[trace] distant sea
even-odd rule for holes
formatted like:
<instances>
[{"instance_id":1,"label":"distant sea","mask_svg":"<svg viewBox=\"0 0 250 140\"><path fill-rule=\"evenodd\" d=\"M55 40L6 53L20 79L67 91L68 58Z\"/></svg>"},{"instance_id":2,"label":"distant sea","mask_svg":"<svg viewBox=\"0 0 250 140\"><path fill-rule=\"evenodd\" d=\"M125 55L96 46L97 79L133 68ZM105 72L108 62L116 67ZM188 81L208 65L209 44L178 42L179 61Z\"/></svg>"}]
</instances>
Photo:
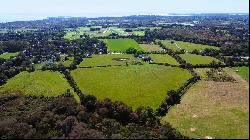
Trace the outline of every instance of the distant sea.
<instances>
[{"instance_id":1,"label":"distant sea","mask_svg":"<svg viewBox=\"0 0 250 140\"><path fill-rule=\"evenodd\" d=\"M17 21L23 21L40 20L45 19L49 17L57 17L59 16L51 15L35 15L29 14L25 15L21 14L1 14L0 12L0 23L3 23ZM70 17L90 17L88 18L96 17L100 17L105 16L106 18L108 14L108 17L119 17L124 16L137 15L141 15L139 14L128 13L126 14L114 14L110 13L105 15L101 14L73 14L75 15ZM193 13L189 14L178 14L172 13L170 14L160 14L158 15L165 16L196 16L213 15L220 15L220 13L203 13L197 14ZM237 14L231 13L223 13L221 14L228 15L249 15L249 13L235 13ZM149 14L144 14L147 15L151 15ZM65 17L67 17L66 15Z\"/></svg>"},{"instance_id":2,"label":"distant sea","mask_svg":"<svg viewBox=\"0 0 250 140\"><path fill-rule=\"evenodd\" d=\"M0 14L0 23L3 23L17 21L24 21L37 20L46 19L47 17L48 16L44 16L38 15L40 16L28 15L7 15L9 14L4 15Z\"/></svg>"}]
</instances>

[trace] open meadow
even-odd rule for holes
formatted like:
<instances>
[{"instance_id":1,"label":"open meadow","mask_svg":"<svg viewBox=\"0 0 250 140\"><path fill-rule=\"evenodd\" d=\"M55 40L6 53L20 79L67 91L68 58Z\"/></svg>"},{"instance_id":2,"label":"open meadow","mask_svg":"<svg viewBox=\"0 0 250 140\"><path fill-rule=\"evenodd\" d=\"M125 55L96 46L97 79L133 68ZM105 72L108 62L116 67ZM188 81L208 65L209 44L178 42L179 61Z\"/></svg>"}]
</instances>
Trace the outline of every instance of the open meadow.
<instances>
[{"instance_id":1,"label":"open meadow","mask_svg":"<svg viewBox=\"0 0 250 140\"><path fill-rule=\"evenodd\" d=\"M131 39L106 39L104 40L103 40L106 44L108 48L108 51L111 52L126 52L127 49L132 48L133 48L139 51L143 51L143 50L135 40Z\"/></svg>"},{"instance_id":2,"label":"open meadow","mask_svg":"<svg viewBox=\"0 0 250 140\"><path fill-rule=\"evenodd\" d=\"M58 72L42 71L38 71L30 73L26 72L22 72L16 76L8 80L6 84L2 86L0 86L0 93L20 93L25 95L40 96L54 97L66 93L69 88L72 93L74 91L73 90L68 83L62 74ZM74 95L77 100L79 101L79 97L76 95Z\"/></svg>"},{"instance_id":3,"label":"open meadow","mask_svg":"<svg viewBox=\"0 0 250 140\"><path fill-rule=\"evenodd\" d=\"M119 67L93 68L82 68L71 71L72 75L75 80L77 84L84 94L88 94L93 95L102 100L102 99L109 98L114 101L122 101L130 106L134 109L140 106L149 106L154 109L158 108L161 103L167 96L167 91L172 90L176 90L192 77L190 73L187 70L179 68L146 64L140 66L136 65Z\"/></svg>"},{"instance_id":4,"label":"open meadow","mask_svg":"<svg viewBox=\"0 0 250 140\"><path fill-rule=\"evenodd\" d=\"M150 44L140 44L140 47L146 52L150 52L161 51L164 50L160 47L158 46L160 45Z\"/></svg>"},{"instance_id":5,"label":"open meadow","mask_svg":"<svg viewBox=\"0 0 250 140\"><path fill-rule=\"evenodd\" d=\"M152 54L148 55L150 56L154 63L161 63L173 65L179 65L179 64L174 58L169 55L165 54Z\"/></svg>"},{"instance_id":6,"label":"open meadow","mask_svg":"<svg viewBox=\"0 0 250 140\"><path fill-rule=\"evenodd\" d=\"M180 54L180 57L186 61L186 62L191 64L194 65L205 64L209 64L214 61L217 62L221 62L217 59L209 56L204 56L192 54Z\"/></svg>"},{"instance_id":7,"label":"open meadow","mask_svg":"<svg viewBox=\"0 0 250 140\"><path fill-rule=\"evenodd\" d=\"M102 55L92 55L92 58L84 58L82 62L79 65L79 67L89 67L104 66L113 65L111 66L120 65L126 65L126 63L129 64L134 61L135 61L135 57L134 59L133 55L127 54L104 54Z\"/></svg>"},{"instance_id":8,"label":"open meadow","mask_svg":"<svg viewBox=\"0 0 250 140\"><path fill-rule=\"evenodd\" d=\"M189 89L187 93L182 97L181 103L171 108L167 115L162 118L162 123L168 122L175 127L179 131L183 134L190 137L198 139L210 138L217 139L225 138L226 139L249 139L249 87L247 82L241 79L241 77L235 73L232 69L226 68L225 71L237 81L233 82L224 82L206 81L203 79L195 85ZM199 73L204 79L204 74L207 70L199 69Z\"/></svg>"},{"instance_id":9,"label":"open meadow","mask_svg":"<svg viewBox=\"0 0 250 140\"><path fill-rule=\"evenodd\" d=\"M187 50L185 51L192 52L194 50L203 51L201 50L210 49L219 50L219 48L214 46L199 44L192 43L188 42L179 41L169 40L158 40L156 41L160 41L163 45L169 49L170 49L174 51L180 51L182 49Z\"/></svg>"},{"instance_id":10,"label":"open meadow","mask_svg":"<svg viewBox=\"0 0 250 140\"><path fill-rule=\"evenodd\" d=\"M181 49L177 47L175 43L173 42L175 41L169 40L157 40L157 43L159 41L167 48L174 51L180 51Z\"/></svg>"}]
</instances>

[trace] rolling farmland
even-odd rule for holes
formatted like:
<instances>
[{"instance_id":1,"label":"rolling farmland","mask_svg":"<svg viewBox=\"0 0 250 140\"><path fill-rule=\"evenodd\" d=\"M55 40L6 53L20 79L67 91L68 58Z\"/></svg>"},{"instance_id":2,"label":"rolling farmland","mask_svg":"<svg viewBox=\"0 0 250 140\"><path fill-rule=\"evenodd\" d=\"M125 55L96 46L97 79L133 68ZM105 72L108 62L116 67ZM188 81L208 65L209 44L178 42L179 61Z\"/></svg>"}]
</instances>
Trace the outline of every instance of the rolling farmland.
<instances>
[{"instance_id":1,"label":"rolling farmland","mask_svg":"<svg viewBox=\"0 0 250 140\"><path fill-rule=\"evenodd\" d=\"M94 95L99 99L109 98L114 101L122 101L131 106L135 109L140 106L149 106L154 109L158 108L161 103L167 95L167 91L172 90L170 89L176 90L190 78L191 78L191 74L186 70L184 69L153 65L146 64L148 65L139 66L117 67L98 68L86 69L79 69L72 71L72 75L79 87L84 93Z\"/></svg>"}]
</instances>

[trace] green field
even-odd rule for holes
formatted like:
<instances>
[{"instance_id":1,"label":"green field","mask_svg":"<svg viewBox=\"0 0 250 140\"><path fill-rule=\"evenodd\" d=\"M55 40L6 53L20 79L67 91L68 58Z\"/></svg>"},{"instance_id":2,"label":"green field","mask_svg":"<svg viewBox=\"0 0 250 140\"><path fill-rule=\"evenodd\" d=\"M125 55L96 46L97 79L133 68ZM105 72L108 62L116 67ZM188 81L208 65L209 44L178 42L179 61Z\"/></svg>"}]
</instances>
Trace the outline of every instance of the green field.
<instances>
[{"instance_id":1,"label":"green field","mask_svg":"<svg viewBox=\"0 0 250 140\"><path fill-rule=\"evenodd\" d=\"M69 67L72 62L74 61L74 57L68 57L68 60L61 62L65 67Z\"/></svg>"},{"instance_id":2,"label":"green field","mask_svg":"<svg viewBox=\"0 0 250 140\"><path fill-rule=\"evenodd\" d=\"M180 57L184 59L187 63L189 63L193 65L204 64L209 64L213 61L219 62L219 60L215 58L207 56L204 56L192 54L181 54Z\"/></svg>"},{"instance_id":3,"label":"green field","mask_svg":"<svg viewBox=\"0 0 250 140\"><path fill-rule=\"evenodd\" d=\"M179 65L179 64L174 58L169 55L165 54L150 54L149 56L152 58L155 63L166 63L172 65Z\"/></svg>"},{"instance_id":4,"label":"green field","mask_svg":"<svg viewBox=\"0 0 250 140\"><path fill-rule=\"evenodd\" d=\"M126 52L126 50L132 47L133 48L139 51L143 51L143 50L135 40L131 39L105 39L104 41L107 45L109 53L110 52Z\"/></svg>"},{"instance_id":5,"label":"green field","mask_svg":"<svg viewBox=\"0 0 250 140\"><path fill-rule=\"evenodd\" d=\"M156 45L152 44L154 45L150 44L140 44L140 47L146 52L152 52L156 51L160 51L164 50L160 47L158 46L160 45Z\"/></svg>"},{"instance_id":6,"label":"green field","mask_svg":"<svg viewBox=\"0 0 250 140\"><path fill-rule=\"evenodd\" d=\"M176 46L174 43L171 43L171 40L157 40L157 42L160 41L165 47L174 51L179 51L182 50L177 47Z\"/></svg>"},{"instance_id":7,"label":"green field","mask_svg":"<svg viewBox=\"0 0 250 140\"><path fill-rule=\"evenodd\" d=\"M214 46L199 44L192 43L180 41L166 40L156 40L159 41L165 46L170 49L174 51L180 51L182 49L187 50L185 51L191 52L196 49L196 50L200 51L206 49L210 49L219 50L219 48ZM170 43L173 41L175 43Z\"/></svg>"},{"instance_id":8,"label":"green field","mask_svg":"<svg viewBox=\"0 0 250 140\"><path fill-rule=\"evenodd\" d=\"M202 50L207 49L205 48L210 49L219 50L219 48L214 46L204 45L200 44L196 44L187 42L179 41L175 41L178 45L180 47L183 49L185 49L185 50L190 52L196 49L196 50L200 50L198 51Z\"/></svg>"},{"instance_id":9,"label":"green field","mask_svg":"<svg viewBox=\"0 0 250 140\"><path fill-rule=\"evenodd\" d=\"M145 36L145 31L133 31L132 34L138 36Z\"/></svg>"},{"instance_id":10,"label":"green field","mask_svg":"<svg viewBox=\"0 0 250 140\"><path fill-rule=\"evenodd\" d=\"M0 54L0 58L6 59L10 59L10 58L18 55L20 53L16 52L18 53L5 53L1 55Z\"/></svg>"},{"instance_id":11,"label":"green field","mask_svg":"<svg viewBox=\"0 0 250 140\"><path fill-rule=\"evenodd\" d=\"M135 59L132 55L128 54L104 54L102 55L93 55L92 58L85 58L79 65L79 67L88 67L92 66L90 67L99 66L118 65L126 65L126 61L129 64L131 62L135 60ZM114 60L112 59L116 59L123 58L128 60L120 61Z\"/></svg>"},{"instance_id":12,"label":"green field","mask_svg":"<svg viewBox=\"0 0 250 140\"><path fill-rule=\"evenodd\" d=\"M40 96L45 96L52 97L57 96L63 94L67 92L67 89L70 89L71 93L73 90L67 82L63 75L62 74L58 72L42 71L37 71L35 72L30 73L26 72L23 72L12 78L8 80L6 84L2 86L0 86L0 93L10 93L14 92L21 93L25 95ZM75 95L76 99L79 100L77 95Z\"/></svg>"},{"instance_id":13,"label":"green field","mask_svg":"<svg viewBox=\"0 0 250 140\"><path fill-rule=\"evenodd\" d=\"M154 109L158 108L161 103L167 95L167 91L172 90L170 89L176 90L185 83L187 79L191 78L191 74L187 70L174 67L169 67L163 66L146 64L141 66L136 65L132 65L127 67L112 67L100 68L82 69L78 69L71 71L72 75L80 89L86 94L90 94L95 96L99 99L109 98L114 101L122 101L130 106L134 109L140 106L149 106Z\"/></svg>"},{"instance_id":14,"label":"green field","mask_svg":"<svg viewBox=\"0 0 250 140\"><path fill-rule=\"evenodd\" d=\"M236 72L238 74L244 79L248 81L249 81L249 67L244 66L242 67L235 67L234 69Z\"/></svg>"}]
</instances>

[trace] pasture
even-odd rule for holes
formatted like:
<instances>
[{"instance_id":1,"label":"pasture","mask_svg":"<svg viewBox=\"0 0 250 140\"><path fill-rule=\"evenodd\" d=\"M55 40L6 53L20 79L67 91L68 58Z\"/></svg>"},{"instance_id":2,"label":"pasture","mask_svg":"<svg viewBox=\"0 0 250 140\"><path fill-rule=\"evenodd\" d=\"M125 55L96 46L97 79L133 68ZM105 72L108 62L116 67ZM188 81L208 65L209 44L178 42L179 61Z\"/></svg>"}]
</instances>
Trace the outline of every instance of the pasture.
<instances>
[{"instance_id":1,"label":"pasture","mask_svg":"<svg viewBox=\"0 0 250 140\"><path fill-rule=\"evenodd\" d=\"M174 51L180 51L182 49L187 50L185 51L192 52L194 50L203 51L201 50L210 49L219 50L219 48L214 46L199 44L192 43L180 41L168 40L160 40L160 41L163 45L169 49L173 50ZM159 41L158 39L157 41Z\"/></svg>"},{"instance_id":2,"label":"pasture","mask_svg":"<svg viewBox=\"0 0 250 140\"><path fill-rule=\"evenodd\" d=\"M132 34L136 36L145 36L145 31L133 31Z\"/></svg>"},{"instance_id":3,"label":"pasture","mask_svg":"<svg viewBox=\"0 0 250 140\"><path fill-rule=\"evenodd\" d=\"M111 52L126 52L127 49L132 48L133 48L139 51L143 51L143 50L135 40L131 39L106 39L104 40L103 40L106 44L108 48L108 51Z\"/></svg>"},{"instance_id":4,"label":"pasture","mask_svg":"<svg viewBox=\"0 0 250 140\"><path fill-rule=\"evenodd\" d=\"M153 62L157 63L161 63L173 65L179 65L179 64L174 58L169 55L165 54L151 54L149 55L153 60Z\"/></svg>"},{"instance_id":5,"label":"pasture","mask_svg":"<svg viewBox=\"0 0 250 140\"><path fill-rule=\"evenodd\" d=\"M175 41L169 40L157 40L157 43L159 41L167 48L174 51L180 51L181 49L177 47L175 43L173 42Z\"/></svg>"},{"instance_id":6,"label":"pasture","mask_svg":"<svg viewBox=\"0 0 250 140\"><path fill-rule=\"evenodd\" d=\"M62 74L58 72L42 71L37 71L30 73L26 72L22 72L16 76L8 80L6 84L2 86L0 86L0 93L21 93L25 95L39 96L43 96L52 97L58 96L67 92L67 89L70 89L71 93L73 90L68 83ZM79 97L75 94L74 93L75 98L79 101Z\"/></svg>"},{"instance_id":7,"label":"pasture","mask_svg":"<svg viewBox=\"0 0 250 140\"><path fill-rule=\"evenodd\" d=\"M71 73L77 84L83 93L93 95L102 100L109 97L113 101L121 101L125 103L135 109L140 106L149 106L154 109L158 108L161 103L167 96L167 91L172 90L176 90L185 83L188 79L192 77L190 73L187 70L175 67L170 67L155 65L146 64L141 66L136 65L132 65L127 67L110 67L102 68L78 69L71 71Z\"/></svg>"},{"instance_id":8,"label":"pasture","mask_svg":"<svg viewBox=\"0 0 250 140\"><path fill-rule=\"evenodd\" d=\"M204 56L192 54L180 54L180 57L186 61L188 63L189 63L193 65L205 64L209 64L214 61L217 62L219 62L219 60L215 58L207 56Z\"/></svg>"},{"instance_id":9,"label":"pasture","mask_svg":"<svg viewBox=\"0 0 250 140\"><path fill-rule=\"evenodd\" d=\"M236 72L238 74L244 79L247 81L249 81L249 67L244 66L242 67L234 67L234 69Z\"/></svg>"},{"instance_id":10,"label":"pasture","mask_svg":"<svg viewBox=\"0 0 250 140\"><path fill-rule=\"evenodd\" d=\"M146 52L150 52L161 51L164 50L160 47L158 46L160 45L150 44L140 44L140 47Z\"/></svg>"},{"instance_id":11,"label":"pasture","mask_svg":"<svg viewBox=\"0 0 250 140\"><path fill-rule=\"evenodd\" d=\"M247 81L242 80L240 76L229 70L225 69L226 72L236 80L236 82L227 82L201 81L189 89L187 93L182 97L181 103L171 108L166 116L162 118L161 122L164 124L166 122L170 123L171 125L183 134L192 138L199 139L211 138L216 139L249 139L249 90ZM205 71L198 69L202 76Z\"/></svg>"},{"instance_id":12,"label":"pasture","mask_svg":"<svg viewBox=\"0 0 250 140\"><path fill-rule=\"evenodd\" d=\"M126 63L128 64L135 60L136 59L132 56L134 55L126 54L105 54L101 55L93 55L92 58L84 58L84 59L79 65L79 67L89 67L104 66L113 65L111 66L118 65L126 65ZM124 60L121 60L122 59Z\"/></svg>"},{"instance_id":13,"label":"pasture","mask_svg":"<svg viewBox=\"0 0 250 140\"><path fill-rule=\"evenodd\" d=\"M210 49L219 50L219 48L214 46L199 44L192 43L180 41L175 41L177 45L181 48L187 50L185 51L192 52L193 50L197 50L199 51L207 49Z\"/></svg>"},{"instance_id":14,"label":"pasture","mask_svg":"<svg viewBox=\"0 0 250 140\"><path fill-rule=\"evenodd\" d=\"M7 59L11 59L9 58L14 57L18 55L20 53L16 52L18 53L5 53L0 55L0 58Z\"/></svg>"}]
</instances>

